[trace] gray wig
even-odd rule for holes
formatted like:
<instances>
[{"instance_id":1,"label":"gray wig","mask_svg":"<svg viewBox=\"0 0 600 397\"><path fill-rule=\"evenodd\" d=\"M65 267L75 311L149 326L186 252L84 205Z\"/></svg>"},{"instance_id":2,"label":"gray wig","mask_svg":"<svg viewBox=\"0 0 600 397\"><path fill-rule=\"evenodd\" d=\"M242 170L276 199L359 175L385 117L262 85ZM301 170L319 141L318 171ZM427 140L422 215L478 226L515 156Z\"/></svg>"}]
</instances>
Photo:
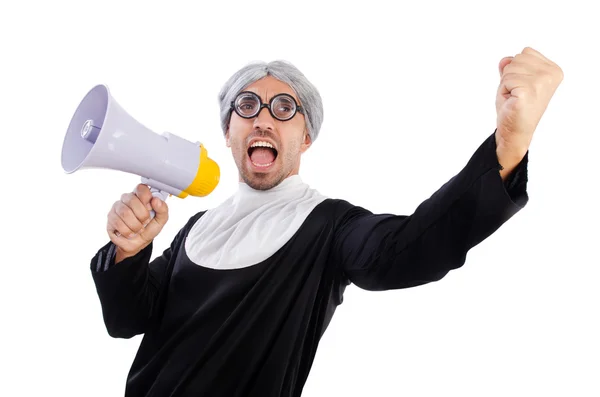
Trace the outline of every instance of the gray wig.
<instances>
[{"instance_id":1,"label":"gray wig","mask_svg":"<svg viewBox=\"0 0 600 397\"><path fill-rule=\"evenodd\" d=\"M249 85L269 75L289 85L297 96L305 111L305 117L308 133L313 143L315 141L319 133L323 120L323 108L321 96L315 86L293 65L287 61L277 60L269 63L263 62L254 62L245 66L232 75L222 88L218 96L220 107L220 114L221 126L224 134L226 133L230 117L231 103L239 92Z\"/></svg>"}]
</instances>

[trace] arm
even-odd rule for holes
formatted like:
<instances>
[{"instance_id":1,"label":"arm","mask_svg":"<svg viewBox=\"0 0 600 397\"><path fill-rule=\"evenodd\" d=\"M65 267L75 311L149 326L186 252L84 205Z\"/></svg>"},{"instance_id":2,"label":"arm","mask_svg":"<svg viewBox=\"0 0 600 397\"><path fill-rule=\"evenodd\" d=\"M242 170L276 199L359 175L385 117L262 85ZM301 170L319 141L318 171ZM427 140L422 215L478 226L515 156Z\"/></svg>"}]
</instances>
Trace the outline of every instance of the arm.
<instances>
[{"instance_id":1,"label":"arm","mask_svg":"<svg viewBox=\"0 0 600 397\"><path fill-rule=\"evenodd\" d=\"M150 262L153 246L153 242L134 256L128 257L115 264L116 252L116 246L111 242L102 247L91 260L91 271L101 305L104 321L110 336L117 338L130 338L136 335L146 332L150 324L159 314L161 305L176 254L181 244L184 233L192 224L193 217L178 233L168 248L158 257Z\"/></svg>"},{"instance_id":2,"label":"arm","mask_svg":"<svg viewBox=\"0 0 600 397\"><path fill-rule=\"evenodd\" d=\"M412 215L374 214L360 207L352 207L344 213L335 237L334 252L345 278L363 289L372 290L383 290L413 287L441 279L451 270L461 267L466 259L467 252L486 238L527 204L528 199L526 191L528 153L505 181L500 175L500 166L497 159L495 142L493 134L480 146L463 169L429 198L420 204Z\"/></svg>"}]
</instances>

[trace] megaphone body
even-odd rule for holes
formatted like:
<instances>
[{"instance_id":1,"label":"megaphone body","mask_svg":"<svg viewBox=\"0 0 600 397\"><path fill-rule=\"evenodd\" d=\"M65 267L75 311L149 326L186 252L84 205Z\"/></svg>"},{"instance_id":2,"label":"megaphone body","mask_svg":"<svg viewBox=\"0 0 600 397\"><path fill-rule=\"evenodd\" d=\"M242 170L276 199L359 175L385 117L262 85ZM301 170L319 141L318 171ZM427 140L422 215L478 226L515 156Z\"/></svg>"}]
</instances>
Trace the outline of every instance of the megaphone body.
<instances>
[{"instance_id":1,"label":"megaphone body","mask_svg":"<svg viewBox=\"0 0 600 397\"><path fill-rule=\"evenodd\" d=\"M112 97L107 86L101 84L92 88L80 103L71 120L63 143L61 160L64 171L69 174L84 168L101 168L117 170L141 176L142 183L149 185L154 195L164 200L170 195L183 198L189 195L200 197L210 194L219 183L220 171L218 164L209 157L206 148L199 142L193 143L174 134L166 132L159 134L147 128L127 113Z\"/></svg>"}]
</instances>

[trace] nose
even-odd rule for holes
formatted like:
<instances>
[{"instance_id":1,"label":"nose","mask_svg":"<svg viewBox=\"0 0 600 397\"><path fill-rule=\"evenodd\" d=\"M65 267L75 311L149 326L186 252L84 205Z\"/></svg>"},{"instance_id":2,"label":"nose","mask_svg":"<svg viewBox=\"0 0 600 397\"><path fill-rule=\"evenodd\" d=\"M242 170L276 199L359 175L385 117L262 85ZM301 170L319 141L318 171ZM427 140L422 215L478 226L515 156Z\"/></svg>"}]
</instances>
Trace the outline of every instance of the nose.
<instances>
[{"instance_id":1,"label":"nose","mask_svg":"<svg viewBox=\"0 0 600 397\"><path fill-rule=\"evenodd\" d=\"M254 123L254 128L256 129L274 131L274 123L275 121L266 107L263 107L259 112L255 118Z\"/></svg>"}]
</instances>

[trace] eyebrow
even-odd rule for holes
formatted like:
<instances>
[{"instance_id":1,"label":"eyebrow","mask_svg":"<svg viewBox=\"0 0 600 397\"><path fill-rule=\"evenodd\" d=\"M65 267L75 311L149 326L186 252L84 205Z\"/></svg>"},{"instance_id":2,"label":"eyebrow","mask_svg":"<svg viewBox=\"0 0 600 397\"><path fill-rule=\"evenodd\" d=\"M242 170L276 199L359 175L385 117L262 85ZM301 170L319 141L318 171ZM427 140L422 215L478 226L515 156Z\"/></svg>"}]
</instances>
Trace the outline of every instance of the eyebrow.
<instances>
[{"instance_id":1,"label":"eyebrow","mask_svg":"<svg viewBox=\"0 0 600 397\"><path fill-rule=\"evenodd\" d=\"M288 92L279 92L275 94L267 101L264 100L261 96L261 95L254 91L248 90L247 90L243 92L243 95L249 95L249 93L251 93L255 95L259 98L261 102L266 103L271 102L272 98L278 95L283 94L287 95L292 98L297 102L299 103L299 99L295 98L293 94ZM242 91L237 96L242 95Z\"/></svg>"},{"instance_id":2,"label":"eyebrow","mask_svg":"<svg viewBox=\"0 0 600 397\"><path fill-rule=\"evenodd\" d=\"M252 95L253 94L259 97L259 98L261 97L257 94L253 92L242 92L237 95L238 99L240 97L251 97Z\"/></svg>"}]
</instances>

